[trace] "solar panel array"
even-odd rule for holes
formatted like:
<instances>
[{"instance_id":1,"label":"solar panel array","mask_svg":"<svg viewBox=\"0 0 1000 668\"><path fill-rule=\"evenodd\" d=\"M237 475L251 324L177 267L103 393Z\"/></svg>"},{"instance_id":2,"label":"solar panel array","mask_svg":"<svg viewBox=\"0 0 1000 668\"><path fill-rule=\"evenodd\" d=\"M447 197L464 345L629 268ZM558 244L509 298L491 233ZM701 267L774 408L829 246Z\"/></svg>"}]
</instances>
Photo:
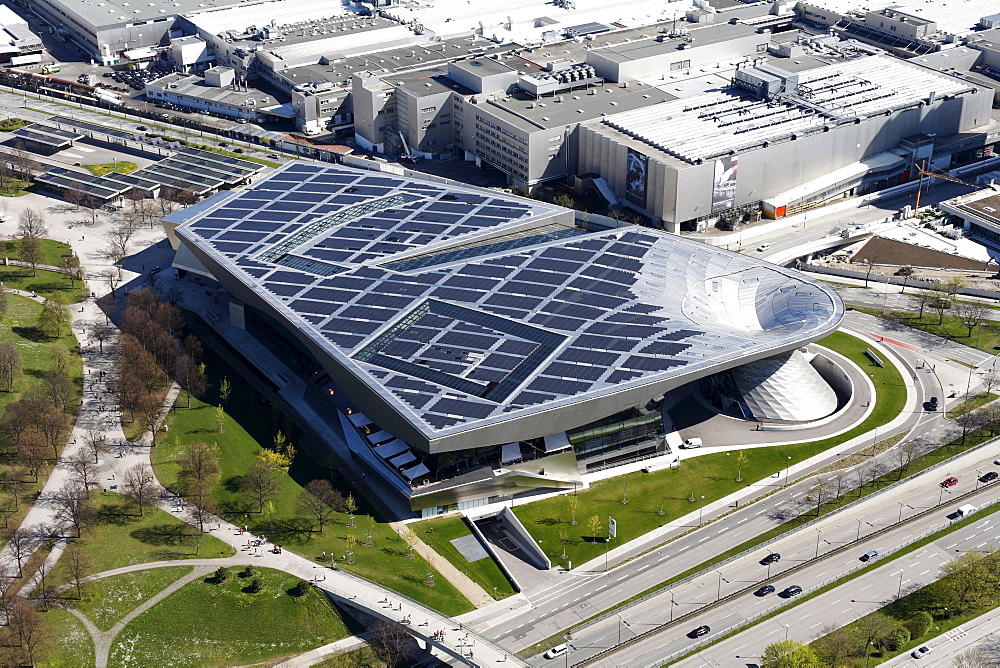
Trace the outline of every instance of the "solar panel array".
<instances>
[{"instance_id":1,"label":"solar panel array","mask_svg":"<svg viewBox=\"0 0 1000 668\"><path fill-rule=\"evenodd\" d=\"M573 219L562 208L471 188L442 185L335 166L293 163L192 217L176 230L186 243L207 254L268 301L278 314L321 344L334 359L363 379L423 432L435 436L604 395L694 371L704 371L732 359L735 351L750 354L801 340L839 320L842 306L829 292L782 269L678 237L636 227L589 232L565 224ZM749 271L735 292L754 316L721 324L706 276L730 276Z\"/></svg>"},{"instance_id":2,"label":"solar panel array","mask_svg":"<svg viewBox=\"0 0 1000 668\"><path fill-rule=\"evenodd\" d=\"M71 131L52 127L39 123L35 123L28 126L14 130L11 134L32 142L53 148L60 149L68 147L75 141L83 138L83 136Z\"/></svg>"}]
</instances>

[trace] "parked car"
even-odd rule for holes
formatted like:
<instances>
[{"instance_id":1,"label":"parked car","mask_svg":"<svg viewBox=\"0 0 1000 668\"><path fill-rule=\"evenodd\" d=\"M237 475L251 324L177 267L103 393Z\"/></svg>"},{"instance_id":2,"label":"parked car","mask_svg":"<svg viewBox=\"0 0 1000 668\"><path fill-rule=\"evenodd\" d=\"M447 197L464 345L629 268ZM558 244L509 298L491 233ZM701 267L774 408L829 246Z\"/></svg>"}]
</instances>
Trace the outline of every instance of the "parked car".
<instances>
[{"instance_id":1,"label":"parked car","mask_svg":"<svg viewBox=\"0 0 1000 668\"><path fill-rule=\"evenodd\" d=\"M754 593L755 596L762 597L775 592L776 588L772 585L765 585L760 588Z\"/></svg>"},{"instance_id":2,"label":"parked car","mask_svg":"<svg viewBox=\"0 0 1000 668\"><path fill-rule=\"evenodd\" d=\"M773 563L777 563L780 559L780 554L776 553L771 553L759 562L762 565L769 565Z\"/></svg>"},{"instance_id":3,"label":"parked car","mask_svg":"<svg viewBox=\"0 0 1000 668\"><path fill-rule=\"evenodd\" d=\"M685 440L681 447L685 449L695 449L701 447L703 443L701 438L694 437Z\"/></svg>"},{"instance_id":4,"label":"parked car","mask_svg":"<svg viewBox=\"0 0 1000 668\"><path fill-rule=\"evenodd\" d=\"M952 476L945 479L945 480L940 483L941 487L949 488L955 485L959 482L957 477Z\"/></svg>"},{"instance_id":5,"label":"parked car","mask_svg":"<svg viewBox=\"0 0 1000 668\"><path fill-rule=\"evenodd\" d=\"M706 635L711 632L711 628L707 625L702 625L692 630L688 635L691 638L695 638L700 637Z\"/></svg>"},{"instance_id":6,"label":"parked car","mask_svg":"<svg viewBox=\"0 0 1000 668\"><path fill-rule=\"evenodd\" d=\"M919 647L912 652L911 655L912 658L919 659L927 655L931 650L929 646L924 645Z\"/></svg>"},{"instance_id":7,"label":"parked car","mask_svg":"<svg viewBox=\"0 0 1000 668\"><path fill-rule=\"evenodd\" d=\"M860 557L861 562L867 562L879 556L879 552L875 550L870 550L872 551L867 552Z\"/></svg>"},{"instance_id":8,"label":"parked car","mask_svg":"<svg viewBox=\"0 0 1000 668\"><path fill-rule=\"evenodd\" d=\"M786 598L790 598L802 593L803 589L797 585L791 585L784 590L780 595Z\"/></svg>"},{"instance_id":9,"label":"parked car","mask_svg":"<svg viewBox=\"0 0 1000 668\"><path fill-rule=\"evenodd\" d=\"M562 656L567 653L568 649L567 644L560 644L550 649L543 654L544 658L549 659L553 659Z\"/></svg>"},{"instance_id":10,"label":"parked car","mask_svg":"<svg viewBox=\"0 0 1000 668\"><path fill-rule=\"evenodd\" d=\"M994 471L990 471L983 475L979 480L984 483L988 483L997 480L1000 474Z\"/></svg>"}]
</instances>

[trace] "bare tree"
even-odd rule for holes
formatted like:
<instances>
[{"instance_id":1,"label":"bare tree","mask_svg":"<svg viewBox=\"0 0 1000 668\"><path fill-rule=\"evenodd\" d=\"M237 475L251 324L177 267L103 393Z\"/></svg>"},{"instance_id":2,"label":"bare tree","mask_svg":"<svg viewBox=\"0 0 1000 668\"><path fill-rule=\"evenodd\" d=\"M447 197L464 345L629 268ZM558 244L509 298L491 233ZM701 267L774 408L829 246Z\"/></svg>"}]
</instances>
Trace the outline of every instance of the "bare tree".
<instances>
[{"instance_id":1,"label":"bare tree","mask_svg":"<svg viewBox=\"0 0 1000 668\"><path fill-rule=\"evenodd\" d=\"M32 237L24 237L18 243L18 255L20 260L29 264L32 268L33 276L37 276L37 265L41 263L44 258L44 253L39 239Z\"/></svg>"},{"instance_id":2,"label":"bare tree","mask_svg":"<svg viewBox=\"0 0 1000 668\"><path fill-rule=\"evenodd\" d=\"M990 655L989 653L979 648L973 648L955 656L952 661L952 668L996 668L997 664Z\"/></svg>"},{"instance_id":3,"label":"bare tree","mask_svg":"<svg viewBox=\"0 0 1000 668\"><path fill-rule=\"evenodd\" d=\"M919 313L918 318L922 319L925 310L935 298L933 295L925 291L919 291L910 295L909 300L910 307L918 310Z\"/></svg>"},{"instance_id":4,"label":"bare tree","mask_svg":"<svg viewBox=\"0 0 1000 668\"><path fill-rule=\"evenodd\" d=\"M990 313L990 308L983 304L961 302L957 304L956 313L961 322L968 329L968 337L971 337L973 329L985 321Z\"/></svg>"},{"instance_id":5,"label":"bare tree","mask_svg":"<svg viewBox=\"0 0 1000 668\"><path fill-rule=\"evenodd\" d=\"M333 490L332 486L328 480L315 479L309 482L301 492L298 503L299 511L308 518L316 523L318 532L323 533L326 524L334 513L331 502Z\"/></svg>"},{"instance_id":6,"label":"bare tree","mask_svg":"<svg viewBox=\"0 0 1000 668\"><path fill-rule=\"evenodd\" d=\"M94 462L91 461L90 455L86 452L81 450L65 460L71 472L71 479L82 488L86 496L89 496L91 486L97 482L98 470Z\"/></svg>"},{"instance_id":7,"label":"bare tree","mask_svg":"<svg viewBox=\"0 0 1000 668\"><path fill-rule=\"evenodd\" d=\"M76 588L78 600L82 600L82 591L83 579L89 575L92 568L92 565L89 558L78 543L72 542L67 547L63 554L62 561L67 574L71 579L71 584Z\"/></svg>"},{"instance_id":8,"label":"bare tree","mask_svg":"<svg viewBox=\"0 0 1000 668\"><path fill-rule=\"evenodd\" d=\"M87 450L93 458L93 463L96 465L99 461L100 456L108 452L108 448L106 440L106 435L98 422L95 422L88 426L84 439L84 444Z\"/></svg>"},{"instance_id":9,"label":"bare tree","mask_svg":"<svg viewBox=\"0 0 1000 668\"><path fill-rule=\"evenodd\" d=\"M17 661L17 665L36 665L39 653L46 639L45 621L35 605L22 597L18 596L14 601L8 618L10 627L16 638L20 648L21 658Z\"/></svg>"},{"instance_id":10,"label":"bare tree","mask_svg":"<svg viewBox=\"0 0 1000 668\"><path fill-rule=\"evenodd\" d=\"M179 477L180 485L183 492L196 508L208 512L212 506L212 493L220 473L218 456L212 447L202 442L193 442L188 445L179 461L180 466ZM199 523L199 529L203 532L203 522L205 518L205 513L199 512L196 517Z\"/></svg>"},{"instance_id":11,"label":"bare tree","mask_svg":"<svg viewBox=\"0 0 1000 668\"><path fill-rule=\"evenodd\" d=\"M102 270L97 274L99 278L104 281L111 293L112 297L116 296L116 290L122 281L122 275L118 270L109 267Z\"/></svg>"},{"instance_id":12,"label":"bare tree","mask_svg":"<svg viewBox=\"0 0 1000 668\"><path fill-rule=\"evenodd\" d=\"M22 368L22 358L19 350L16 344L11 341L0 341L0 385L6 386L6 392L12 392L15 382L20 379Z\"/></svg>"},{"instance_id":13,"label":"bare tree","mask_svg":"<svg viewBox=\"0 0 1000 668\"><path fill-rule=\"evenodd\" d=\"M139 463L127 469L123 477L124 490L127 497L137 504L140 515L143 515L145 506L154 504L156 499L156 492L153 474L149 466Z\"/></svg>"},{"instance_id":14,"label":"bare tree","mask_svg":"<svg viewBox=\"0 0 1000 668\"><path fill-rule=\"evenodd\" d=\"M816 507L816 513L819 517L821 506L824 501L828 501L828 497L832 492L830 481L823 479L825 480L820 480L810 488L809 493L810 497L815 501Z\"/></svg>"},{"instance_id":15,"label":"bare tree","mask_svg":"<svg viewBox=\"0 0 1000 668\"><path fill-rule=\"evenodd\" d=\"M403 627L397 623L378 619L373 625L372 632L367 640L377 658L387 666L399 665L404 659L406 655L406 644L410 639Z\"/></svg>"},{"instance_id":16,"label":"bare tree","mask_svg":"<svg viewBox=\"0 0 1000 668\"><path fill-rule=\"evenodd\" d=\"M11 163L21 180L26 181L32 180L37 172L41 169L41 164L29 153L23 149L23 143L19 146L15 147L10 156Z\"/></svg>"},{"instance_id":17,"label":"bare tree","mask_svg":"<svg viewBox=\"0 0 1000 668\"><path fill-rule=\"evenodd\" d=\"M73 527L76 537L80 537L84 528L93 516L93 511L87 496L87 490L77 483L70 483L63 486L54 496L53 500L57 518L65 524L69 524Z\"/></svg>"},{"instance_id":18,"label":"bare tree","mask_svg":"<svg viewBox=\"0 0 1000 668\"><path fill-rule=\"evenodd\" d=\"M965 413L956 417L954 421L962 430L962 444L964 445L967 435L971 432L985 425L985 415L981 411L970 410Z\"/></svg>"},{"instance_id":19,"label":"bare tree","mask_svg":"<svg viewBox=\"0 0 1000 668\"><path fill-rule=\"evenodd\" d=\"M92 323L88 329L88 340L99 343L99 352L103 354L103 343L107 341L113 341L116 334L115 328L99 323Z\"/></svg>"},{"instance_id":20,"label":"bare tree","mask_svg":"<svg viewBox=\"0 0 1000 668\"><path fill-rule=\"evenodd\" d=\"M263 512L265 504L274 498L278 491L278 487L274 471L268 464L258 459L251 463L247 470L241 477L240 487L242 492L257 505L257 512Z\"/></svg>"},{"instance_id":21,"label":"bare tree","mask_svg":"<svg viewBox=\"0 0 1000 668\"><path fill-rule=\"evenodd\" d=\"M7 544L8 549L18 566L18 578L23 577L23 564L28 559L35 548L36 542L33 532L27 528L19 527L13 533Z\"/></svg>"},{"instance_id":22,"label":"bare tree","mask_svg":"<svg viewBox=\"0 0 1000 668\"><path fill-rule=\"evenodd\" d=\"M990 393L994 387L1000 385L1000 373L994 367L980 374L980 379L984 386L986 393Z\"/></svg>"},{"instance_id":23,"label":"bare tree","mask_svg":"<svg viewBox=\"0 0 1000 668\"><path fill-rule=\"evenodd\" d=\"M901 478L902 472L906 470L911 462L922 454L923 448L919 442L915 441L908 441L899 445L896 449L896 458L900 472Z\"/></svg>"},{"instance_id":24,"label":"bare tree","mask_svg":"<svg viewBox=\"0 0 1000 668\"><path fill-rule=\"evenodd\" d=\"M19 221L17 235L20 239L30 238L37 239L45 238L48 234L48 230L45 224L45 218L41 211L29 208L22 211L19 217Z\"/></svg>"}]
</instances>

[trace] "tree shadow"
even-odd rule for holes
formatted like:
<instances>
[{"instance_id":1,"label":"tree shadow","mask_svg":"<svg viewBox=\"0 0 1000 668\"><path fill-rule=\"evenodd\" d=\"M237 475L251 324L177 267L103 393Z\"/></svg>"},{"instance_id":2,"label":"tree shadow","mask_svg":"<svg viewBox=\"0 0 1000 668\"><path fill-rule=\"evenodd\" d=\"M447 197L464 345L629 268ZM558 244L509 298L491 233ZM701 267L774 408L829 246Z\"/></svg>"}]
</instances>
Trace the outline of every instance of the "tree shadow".
<instances>
[{"instance_id":1,"label":"tree shadow","mask_svg":"<svg viewBox=\"0 0 1000 668\"><path fill-rule=\"evenodd\" d=\"M309 541L314 533L311 529L308 522L304 520L296 518L290 519L276 519L268 522L266 534L272 543L281 545L286 544L303 544Z\"/></svg>"},{"instance_id":2,"label":"tree shadow","mask_svg":"<svg viewBox=\"0 0 1000 668\"><path fill-rule=\"evenodd\" d=\"M140 521L141 516L135 513L132 507L128 504L121 502L110 502L99 505L96 514L96 518L99 525L103 524L117 526L123 526Z\"/></svg>"},{"instance_id":3,"label":"tree shadow","mask_svg":"<svg viewBox=\"0 0 1000 668\"><path fill-rule=\"evenodd\" d=\"M233 493L239 493L242 481L242 476L238 475L232 475L225 479L222 483L223 488L227 491Z\"/></svg>"},{"instance_id":4,"label":"tree shadow","mask_svg":"<svg viewBox=\"0 0 1000 668\"><path fill-rule=\"evenodd\" d=\"M185 526L180 526L172 524L160 524L147 527L141 527L129 533L131 537L147 545L166 546L175 546L187 544L191 537Z\"/></svg>"},{"instance_id":5,"label":"tree shadow","mask_svg":"<svg viewBox=\"0 0 1000 668\"><path fill-rule=\"evenodd\" d=\"M408 555L408 551L404 550L400 550L395 548L389 547L381 547L382 552L390 556L401 557L405 557Z\"/></svg>"},{"instance_id":6,"label":"tree shadow","mask_svg":"<svg viewBox=\"0 0 1000 668\"><path fill-rule=\"evenodd\" d=\"M562 523L562 521L556 518L550 517L544 518L538 518L535 523L547 526L551 526Z\"/></svg>"},{"instance_id":7,"label":"tree shadow","mask_svg":"<svg viewBox=\"0 0 1000 668\"><path fill-rule=\"evenodd\" d=\"M36 343L40 343L52 341L44 332L37 327L16 326L12 326L11 331L24 339Z\"/></svg>"}]
</instances>

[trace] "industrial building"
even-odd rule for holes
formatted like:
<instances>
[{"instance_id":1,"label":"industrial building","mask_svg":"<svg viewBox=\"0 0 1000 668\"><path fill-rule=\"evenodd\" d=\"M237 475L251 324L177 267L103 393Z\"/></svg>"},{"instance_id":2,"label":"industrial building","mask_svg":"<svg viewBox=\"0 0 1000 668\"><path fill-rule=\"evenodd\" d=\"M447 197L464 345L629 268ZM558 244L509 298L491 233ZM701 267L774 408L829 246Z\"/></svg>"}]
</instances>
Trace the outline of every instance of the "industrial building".
<instances>
[{"instance_id":1,"label":"industrial building","mask_svg":"<svg viewBox=\"0 0 1000 668\"><path fill-rule=\"evenodd\" d=\"M844 306L832 291L791 270L658 231L629 226L582 224L572 210L489 191L334 166L292 162L243 190L226 193L165 218L178 270L218 280L229 297L227 322L259 340L304 382L304 399L350 447L354 455L426 516L503 499L520 492L573 488L583 471L610 467L623 460L660 457L675 461L658 401L667 391L750 364L746 371L715 384L720 405L741 402L756 419L813 420L838 408L838 399L822 375L797 349L837 328Z\"/></svg>"},{"instance_id":2,"label":"industrial building","mask_svg":"<svg viewBox=\"0 0 1000 668\"><path fill-rule=\"evenodd\" d=\"M939 203L939 208L951 217L953 223L961 225L966 235L994 249L1000 249L1000 184L991 186L970 194Z\"/></svg>"},{"instance_id":3,"label":"industrial building","mask_svg":"<svg viewBox=\"0 0 1000 668\"><path fill-rule=\"evenodd\" d=\"M192 74L172 73L144 85L148 101L181 105L188 108L202 110L216 115L252 121L267 120L269 116L281 118L294 118L295 112L290 105L283 104L273 96L236 82L234 71L230 68L217 66L205 70L202 76Z\"/></svg>"},{"instance_id":4,"label":"industrial building","mask_svg":"<svg viewBox=\"0 0 1000 668\"><path fill-rule=\"evenodd\" d=\"M0 4L0 63L18 66L41 62L43 49L43 43L39 36L31 31L26 20L19 16L8 7Z\"/></svg>"}]
</instances>

